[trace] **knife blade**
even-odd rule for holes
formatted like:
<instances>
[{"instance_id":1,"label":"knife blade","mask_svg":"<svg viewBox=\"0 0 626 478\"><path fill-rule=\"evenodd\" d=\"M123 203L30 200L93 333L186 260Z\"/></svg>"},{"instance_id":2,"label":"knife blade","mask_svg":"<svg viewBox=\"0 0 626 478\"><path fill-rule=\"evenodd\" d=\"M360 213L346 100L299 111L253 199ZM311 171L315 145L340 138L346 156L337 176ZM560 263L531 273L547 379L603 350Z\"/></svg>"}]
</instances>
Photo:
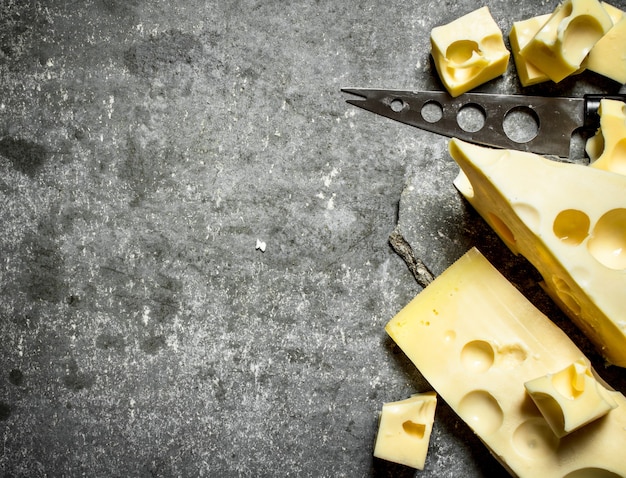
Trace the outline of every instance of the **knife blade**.
<instances>
[{"instance_id":1,"label":"knife blade","mask_svg":"<svg viewBox=\"0 0 626 478\"><path fill-rule=\"evenodd\" d=\"M360 99L348 99L347 103L391 119L431 132L491 147L521 150L542 154L568 157L570 153L570 143L573 135L578 131L588 135L595 133L599 125L599 107L601 98L609 98L626 102L626 95L613 95L591 94L580 97L554 97L477 93L466 93L455 98L442 91L420 91L356 88L342 88L343 92L360 97ZM522 113L536 122L535 130L522 139L516 137L515 132L506 127L506 118L514 112ZM468 108L476 110L483 115L482 124L465 127L459 123L459 113ZM424 110L435 107L435 115L426 115Z\"/></svg>"}]
</instances>

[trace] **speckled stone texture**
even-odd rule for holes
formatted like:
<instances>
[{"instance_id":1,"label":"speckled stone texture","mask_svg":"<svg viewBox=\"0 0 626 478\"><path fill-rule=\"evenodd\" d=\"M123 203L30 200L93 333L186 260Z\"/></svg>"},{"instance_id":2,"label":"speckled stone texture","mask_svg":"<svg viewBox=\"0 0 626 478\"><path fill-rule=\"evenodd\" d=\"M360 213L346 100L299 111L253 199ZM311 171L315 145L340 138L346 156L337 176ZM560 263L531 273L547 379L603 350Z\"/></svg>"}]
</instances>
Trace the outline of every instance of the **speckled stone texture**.
<instances>
[{"instance_id":1,"label":"speckled stone texture","mask_svg":"<svg viewBox=\"0 0 626 478\"><path fill-rule=\"evenodd\" d=\"M420 472L371 458L381 405L431 388L383 331L384 324L420 290L402 260L391 249L386 238L397 224L423 261L438 274L472 245L478 245L569 332L598 365L600 360L580 334L547 302L526 263L511 256L451 186L456 169L446 151L446 139L379 118L345 104L341 86L441 89L429 58L429 30L486 4L505 33L516 20L551 11L557 2L379 1L316 1L0 0L0 477L140 476L492 477L509 476L444 402L439 403L426 469ZM524 92L548 95L619 91L620 86L586 72L559 85L540 85ZM480 91L521 92L512 63L505 75L481 87ZM600 370L609 381L626 392L624 370Z\"/></svg>"}]
</instances>

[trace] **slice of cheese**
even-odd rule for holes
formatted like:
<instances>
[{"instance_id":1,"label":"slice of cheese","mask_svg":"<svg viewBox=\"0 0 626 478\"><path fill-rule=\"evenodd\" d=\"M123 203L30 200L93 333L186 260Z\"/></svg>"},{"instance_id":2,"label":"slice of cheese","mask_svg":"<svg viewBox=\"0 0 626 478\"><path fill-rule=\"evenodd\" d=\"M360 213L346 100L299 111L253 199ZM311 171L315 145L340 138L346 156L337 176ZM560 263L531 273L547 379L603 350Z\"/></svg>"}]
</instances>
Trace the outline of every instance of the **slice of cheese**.
<instances>
[{"instance_id":1,"label":"slice of cheese","mask_svg":"<svg viewBox=\"0 0 626 478\"><path fill-rule=\"evenodd\" d=\"M521 55L521 51L534 37L550 18L552 14L545 14L524 20L515 22L509 34L509 38L518 75L522 86L529 86L550 80L550 78L538 68ZM586 68L586 59L576 72L571 74L582 73Z\"/></svg>"},{"instance_id":2,"label":"slice of cheese","mask_svg":"<svg viewBox=\"0 0 626 478\"><path fill-rule=\"evenodd\" d=\"M543 276L545 288L550 295L597 347L609 363L626 368L626 176L576 164L556 162L535 154L518 151L485 148L454 139L449 144L451 155L462 169L454 184L514 253L521 253Z\"/></svg>"},{"instance_id":3,"label":"slice of cheese","mask_svg":"<svg viewBox=\"0 0 626 478\"><path fill-rule=\"evenodd\" d=\"M531 40L552 15L550 14L545 14L524 20L514 22L511 30L509 34L509 39L511 46L518 76L523 86L529 86L550 80L547 75L523 57L520 52Z\"/></svg>"},{"instance_id":4,"label":"slice of cheese","mask_svg":"<svg viewBox=\"0 0 626 478\"><path fill-rule=\"evenodd\" d=\"M485 6L455 20L448 24L433 28L430 35L432 49L431 53L440 78L450 94L455 97L501 75L506 71L510 54L505 45L501 31L491 15L489 9Z\"/></svg>"},{"instance_id":5,"label":"slice of cheese","mask_svg":"<svg viewBox=\"0 0 626 478\"><path fill-rule=\"evenodd\" d=\"M555 373L551 373L526 382L524 386L555 434L560 438L605 415L617 406L610 393L606 388L596 380L591 371L590 366L586 359L581 358L564 369Z\"/></svg>"},{"instance_id":6,"label":"slice of cheese","mask_svg":"<svg viewBox=\"0 0 626 478\"><path fill-rule=\"evenodd\" d=\"M601 4L609 15L613 24L612 28L596 43L589 53L587 61L587 68L590 70L623 84L626 83L626 16L624 12L613 6L606 3Z\"/></svg>"},{"instance_id":7,"label":"slice of cheese","mask_svg":"<svg viewBox=\"0 0 626 478\"><path fill-rule=\"evenodd\" d=\"M436 405L436 395L433 391L420 394L416 394L405 400L383 404L379 422L379 427L374 452L375 457L421 470L424 468L430 437L432 430Z\"/></svg>"},{"instance_id":8,"label":"slice of cheese","mask_svg":"<svg viewBox=\"0 0 626 478\"><path fill-rule=\"evenodd\" d=\"M622 457L626 444L626 398L619 392L607 391L618 406L601 418L562 438L556 436L524 388L524 383L556 370L561 370L580 358L582 353L563 331L538 310L475 249L471 249L423 290L386 325L386 331L450 407L475 431L497 459L517 477L617 478L626 476L626 460Z\"/></svg>"},{"instance_id":9,"label":"slice of cheese","mask_svg":"<svg viewBox=\"0 0 626 478\"><path fill-rule=\"evenodd\" d=\"M608 31L612 26L611 19L598 0L566 0L556 8L551 17L535 36L521 51L521 55L555 82L559 82L579 69L592 48Z\"/></svg>"},{"instance_id":10,"label":"slice of cheese","mask_svg":"<svg viewBox=\"0 0 626 478\"><path fill-rule=\"evenodd\" d=\"M599 112L600 118L600 127L595 135L587 140L585 149L592 162L590 166L596 168L614 172L619 174L626 175L626 103L616 100L602 99L600 102Z\"/></svg>"}]
</instances>

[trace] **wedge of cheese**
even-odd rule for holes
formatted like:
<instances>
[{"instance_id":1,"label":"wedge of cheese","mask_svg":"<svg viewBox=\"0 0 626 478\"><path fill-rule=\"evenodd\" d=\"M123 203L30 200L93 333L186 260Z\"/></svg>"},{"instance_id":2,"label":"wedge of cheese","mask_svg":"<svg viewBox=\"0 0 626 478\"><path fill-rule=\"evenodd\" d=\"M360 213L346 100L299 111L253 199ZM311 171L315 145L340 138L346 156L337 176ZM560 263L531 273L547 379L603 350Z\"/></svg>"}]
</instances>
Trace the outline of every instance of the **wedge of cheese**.
<instances>
[{"instance_id":1,"label":"wedge of cheese","mask_svg":"<svg viewBox=\"0 0 626 478\"><path fill-rule=\"evenodd\" d=\"M558 6L545 24L520 52L522 56L555 82L559 82L580 69L589 52L594 46L609 30L613 24L609 15L598 0L566 0Z\"/></svg>"},{"instance_id":2,"label":"wedge of cheese","mask_svg":"<svg viewBox=\"0 0 626 478\"><path fill-rule=\"evenodd\" d=\"M611 18L613 25L609 31L596 43L589 53L586 65L588 69L623 84L626 83L626 16L624 12L613 6L603 2L602 5Z\"/></svg>"},{"instance_id":3,"label":"wedge of cheese","mask_svg":"<svg viewBox=\"0 0 626 478\"><path fill-rule=\"evenodd\" d=\"M475 249L471 249L423 290L386 325L386 331L450 407L464 420L511 473L517 477L617 478L626 476L626 461L622 455L626 445L626 398L619 392L606 390L617 406L603 416L562 438L557 437L526 391L524 383L544 375L561 370L581 359L588 364L581 351L558 327L537 309ZM596 405L592 403L588 410L593 415Z\"/></svg>"},{"instance_id":4,"label":"wedge of cheese","mask_svg":"<svg viewBox=\"0 0 626 478\"><path fill-rule=\"evenodd\" d=\"M379 427L374 450L374 456L389 461L422 470L424 467L434 420L435 409L437 400L435 392L425 392L427 393L415 394L406 400L384 403L379 421Z\"/></svg>"},{"instance_id":5,"label":"wedge of cheese","mask_svg":"<svg viewBox=\"0 0 626 478\"><path fill-rule=\"evenodd\" d=\"M506 71L510 54L505 45L501 31L491 15L489 9L485 6L463 16L447 24L433 28L431 32L431 53L439 76L448 92L454 97L470 90L477 86L501 75Z\"/></svg>"},{"instance_id":6,"label":"wedge of cheese","mask_svg":"<svg viewBox=\"0 0 626 478\"><path fill-rule=\"evenodd\" d=\"M587 140L585 149L592 162L590 166L596 168L614 172L619 174L626 175L626 103L620 101L605 99L600 100L599 112L600 118L600 127L595 135Z\"/></svg>"},{"instance_id":7,"label":"wedge of cheese","mask_svg":"<svg viewBox=\"0 0 626 478\"><path fill-rule=\"evenodd\" d=\"M550 295L597 347L609 363L626 368L626 176L577 164L555 162L533 153L485 148L453 139L449 145L450 154L462 169L453 183L515 254L520 253L528 259L543 276L545 288Z\"/></svg>"}]
</instances>

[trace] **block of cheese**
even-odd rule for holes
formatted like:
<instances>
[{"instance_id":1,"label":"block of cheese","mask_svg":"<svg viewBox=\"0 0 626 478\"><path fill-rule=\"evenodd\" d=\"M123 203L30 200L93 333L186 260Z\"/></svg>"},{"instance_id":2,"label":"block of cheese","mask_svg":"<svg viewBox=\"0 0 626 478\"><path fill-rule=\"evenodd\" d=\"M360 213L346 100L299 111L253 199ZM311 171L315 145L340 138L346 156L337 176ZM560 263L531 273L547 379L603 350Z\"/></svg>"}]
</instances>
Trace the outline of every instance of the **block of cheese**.
<instances>
[{"instance_id":1,"label":"block of cheese","mask_svg":"<svg viewBox=\"0 0 626 478\"><path fill-rule=\"evenodd\" d=\"M599 39L606 34L612 26L611 19L598 0L566 0L557 7L547 22L528 43L521 51L521 55L555 82L559 82L579 69L589 52Z\"/></svg>"},{"instance_id":2,"label":"block of cheese","mask_svg":"<svg viewBox=\"0 0 626 478\"><path fill-rule=\"evenodd\" d=\"M497 150L474 145L453 138L449 146L451 155L462 169L453 183L458 189L515 254L521 253L541 274L545 282L543 286L553 299L591 340L609 363L626 368L626 251L626 176L578 164L556 162L535 154L512 150Z\"/></svg>"},{"instance_id":3,"label":"block of cheese","mask_svg":"<svg viewBox=\"0 0 626 478\"><path fill-rule=\"evenodd\" d=\"M550 80L548 76L523 57L520 52L530 41L551 16L551 14L546 14L537 16L524 20L514 22L511 30L509 34L509 39L518 76L523 86L528 86Z\"/></svg>"},{"instance_id":4,"label":"block of cheese","mask_svg":"<svg viewBox=\"0 0 626 478\"><path fill-rule=\"evenodd\" d=\"M556 436L524 388L524 383L555 370L561 370L582 357L582 353L563 331L537 309L475 249L471 249L423 290L386 325L386 330L442 398L474 431L492 452L515 477L617 478L626 476L626 461L622 455L626 445L626 399L620 392L608 391L618 406L601 418L562 438Z\"/></svg>"},{"instance_id":5,"label":"block of cheese","mask_svg":"<svg viewBox=\"0 0 626 478\"><path fill-rule=\"evenodd\" d=\"M374 450L374 456L386 460L422 470L424 466L433 425L436 405L436 395L433 391L424 393L416 394L407 399L383 404L379 422L379 427Z\"/></svg>"},{"instance_id":6,"label":"block of cheese","mask_svg":"<svg viewBox=\"0 0 626 478\"><path fill-rule=\"evenodd\" d=\"M607 99L602 99L600 102L599 112L600 118L600 127L595 135L588 139L585 146L585 149L591 161L590 167L592 167L626 175L626 103L620 101Z\"/></svg>"},{"instance_id":7,"label":"block of cheese","mask_svg":"<svg viewBox=\"0 0 626 478\"><path fill-rule=\"evenodd\" d=\"M431 32L431 52L437 70L441 80L448 92L455 97L501 75L506 71L510 54L505 45L501 31L491 15L489 9L485 6L463 16L447 24L433 28Z\"/></svg>"},{"instance_id":8,"label":"block of cheese","mask_svg":"<svg viewBox=\"0 0 626 478\"><path fill-rule=\"evenodd\" d=\"M593 375L589 364L586 359L581 358L562 370L545 375L529 381L524 384L527 391L545 418L555 435L560 438L605 415L618 406L611 394Z\"/></svg>"},{"instance_id":9,"label":"block of cheese","mask_svg":"<svg viewBox=\"0 0 626 478\"><path fill-rule=\"evenodd\" d=\"M601 4L609 15L613 24L612 28L596 43L589 53L586 64L588 69L623 84L626 83L626 16L624 12L613 6L606 3Z\"/></svg>"}]
</instances>

